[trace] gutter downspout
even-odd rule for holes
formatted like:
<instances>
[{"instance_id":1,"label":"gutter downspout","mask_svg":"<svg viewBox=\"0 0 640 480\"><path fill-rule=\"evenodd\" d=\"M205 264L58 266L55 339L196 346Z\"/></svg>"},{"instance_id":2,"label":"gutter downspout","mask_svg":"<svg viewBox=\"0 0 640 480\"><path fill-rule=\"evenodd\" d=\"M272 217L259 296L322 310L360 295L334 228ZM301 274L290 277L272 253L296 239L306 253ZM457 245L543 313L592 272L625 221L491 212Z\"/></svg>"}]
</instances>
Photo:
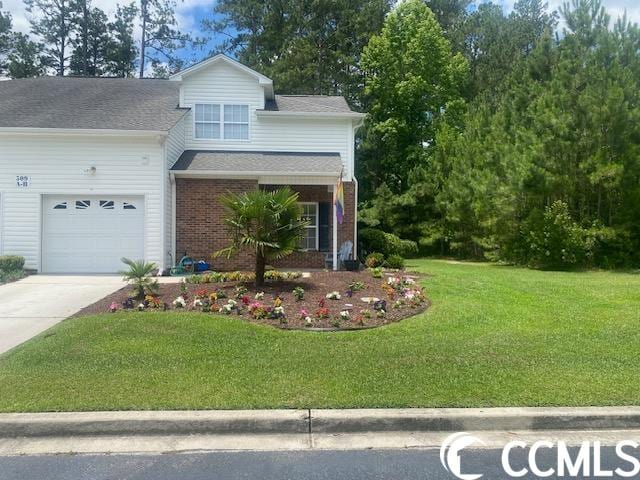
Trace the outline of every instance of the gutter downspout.
<instances>
[{"instance_id":1,"label":"gutter downspout","mask_svg":"<svg viewBox=\"0 0 640 480\"><path fill-rule=\"evenodd\" d=\"M173 267L176 263L176 256L175 258L176 250L176 183L175 174L172 172L170 172L170 178L172 201L171 224L171 249L170 254Z\"/></svg>"},{"instance_id":2,"label":"gutter downspout","mask_svg":"<svg viewBox=\"0 0 640 480\"><path fill-rule=\"evenodd\" d=\"M353 157L354 155L353 164L353 168L352 177L354 184L355 189L354 210L354 236L353 259L357 261L358 255L358 229L357 225L358 219L358 198L359 184L357 179L355 175L355 135L357 130L363 126L364 122L364 118L360 118L353 126Z\"/></svg>"}]
</instances>

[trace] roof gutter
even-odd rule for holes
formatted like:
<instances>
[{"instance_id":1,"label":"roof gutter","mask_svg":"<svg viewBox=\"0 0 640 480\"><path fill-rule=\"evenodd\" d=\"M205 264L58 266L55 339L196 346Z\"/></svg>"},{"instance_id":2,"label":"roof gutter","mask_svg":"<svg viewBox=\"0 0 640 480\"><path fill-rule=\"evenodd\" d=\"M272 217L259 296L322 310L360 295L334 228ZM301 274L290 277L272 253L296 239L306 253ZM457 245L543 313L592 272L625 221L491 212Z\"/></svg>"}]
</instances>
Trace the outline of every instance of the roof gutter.
<instances>
[{"instance_id":1,"label":"roof gutter","mask_svg":"<svg viewBox=\"0 0 640 480\"><path fill-rule=\"evenodd\" d=\"M311 177L339 177L341 172L298 172L258 171L227 171L205 170L172 170L171 175L175 178L183 177L183 178L207 176L211 177L228 178L253 178L265 176Z\"/></svg>"},{"instance_id":2,"label":"roof gutter","mask_svg":"<svg viewBox=\"0 0 640 480\"><path fill-rule=\"evenodd\" d=\"M41 135L59 135L63 136L78 135L96 135L136 137L164 137L168 136L168 131L136 130L99 129L83 129L61 128L45 128L23 127L0 127L0 135L4 134Z\"/></svg>"},{"instance_id":3,"label":"roof gutter","mask_svg":"<svg viewBox=\"0 0 640 480\"><path fill-rule=\"evenodd\" d=\"M305 112L283 111L260 110L256 110L256 115L264 117L295 117L316 118L320 117L329 118L355 118L360 119L365 117L365 114L356 112Z\"/></svg>"}]
</instances>

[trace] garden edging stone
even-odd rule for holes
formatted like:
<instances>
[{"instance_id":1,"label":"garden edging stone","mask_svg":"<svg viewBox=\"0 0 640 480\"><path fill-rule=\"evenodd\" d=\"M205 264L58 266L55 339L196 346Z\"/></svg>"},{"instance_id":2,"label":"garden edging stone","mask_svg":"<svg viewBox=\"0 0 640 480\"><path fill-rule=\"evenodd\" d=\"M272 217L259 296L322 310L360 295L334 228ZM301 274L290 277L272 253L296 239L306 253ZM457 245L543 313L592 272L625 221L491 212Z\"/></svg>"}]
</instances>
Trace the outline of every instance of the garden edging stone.
<instances>
[{"instance_id":1,"label":"garden edging stone","mask_svg":"<svg viewBox=\"0 0 640 480\"><path fill-rule=\"evenodd\" d=\"M60 413L14 413L0 414L0 438L70 436L84 436L117 435L121 436L219 434L329 434L373 432L409 432L571 430L640 429L640 407L560 407L552 408L534 407L528 408L436 409L362 409L328 410L317 409L279 410L171 411L66 412Z\"/></svg>"}]
</instances>

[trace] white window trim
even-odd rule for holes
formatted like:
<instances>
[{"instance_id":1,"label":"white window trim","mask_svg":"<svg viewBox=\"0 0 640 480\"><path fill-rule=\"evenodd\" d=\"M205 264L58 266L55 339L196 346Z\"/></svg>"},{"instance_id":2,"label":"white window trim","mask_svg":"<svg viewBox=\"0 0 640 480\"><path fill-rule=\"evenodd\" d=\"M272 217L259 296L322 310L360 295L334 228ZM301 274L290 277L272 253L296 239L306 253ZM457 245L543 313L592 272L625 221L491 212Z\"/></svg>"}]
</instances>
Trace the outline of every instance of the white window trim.
<instances>
[{"instance_id":1,"label":"white window trim","mask_svg":"<svg viewBox=\"0 0 640 480\"><path fill-rule=\"evenodd\" d=\"M316 209L316 213L315 218L316 219L315 226L315 249L302 249L302 251L319 251L319 202L298 202L299 206L310 205L315 205ZM308 226L310 227L305 227L305 229L312 227L312 225Z\"/></svg>"},{"instance_id":2,"label":"white window trim","mask_svg":"<svg viewBox=\"0 0 640 480\"><path fill-rule=\"evenodd\" d=\"M247 143L251 141L251 105L244 103L232 103L210 102L204 102L198 101L193 104L191 108L192 112L192 137L195 142L206 142L225 143L229 142L234 143ZM200 138L196 137L196 105L218 105L220 108L220 138ZM230 106L237 105L247 106L248 114L247 121L248 135L248 139L224 139L224 108L228 105ZM235 124L244 124L244 122L228 122ZM214 124L219 122L199 122L202 123L210 123Z\"/></svg>"},{"instance_id":3,"label":"white window trim","mask_svg":"<svg viewBox=\"0 0 640 480\"><path fill-rule=\"evenodd\" d=\"M223 108L220 103L212 102L198 102L194 104L192 109L193 125L193 136L194 140L201 141L219 141L222 139L223 121ZM208 121L204 121L198 122L196 119L196 105L215 105L219 106L219 122ZM196 135L196 127L197 123L206 124L219 124L220 138L198 138Z\"/></svg>"}]
</instances>

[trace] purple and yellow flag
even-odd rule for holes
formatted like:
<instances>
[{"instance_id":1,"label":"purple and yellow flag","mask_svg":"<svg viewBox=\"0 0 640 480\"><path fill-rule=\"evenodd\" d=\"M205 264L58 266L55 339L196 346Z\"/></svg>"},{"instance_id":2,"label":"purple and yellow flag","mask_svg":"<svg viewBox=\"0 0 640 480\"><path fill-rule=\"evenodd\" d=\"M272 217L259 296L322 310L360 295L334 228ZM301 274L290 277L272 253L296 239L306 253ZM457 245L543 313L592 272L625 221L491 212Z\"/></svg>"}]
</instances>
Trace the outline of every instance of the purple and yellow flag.
<instances>
[{"instance_id":1,"label":"purple and yellow flag","mask_svg":"<svg viewBox=\"0 0 640 480\"><path fill-rule=\"evenodd\" d=\"M342 180L342 171L341 173L334 191L334 203L336 211L336 217L339 224L343 224L344 214L344 188Z\"/></svg>"}]
</instances>

